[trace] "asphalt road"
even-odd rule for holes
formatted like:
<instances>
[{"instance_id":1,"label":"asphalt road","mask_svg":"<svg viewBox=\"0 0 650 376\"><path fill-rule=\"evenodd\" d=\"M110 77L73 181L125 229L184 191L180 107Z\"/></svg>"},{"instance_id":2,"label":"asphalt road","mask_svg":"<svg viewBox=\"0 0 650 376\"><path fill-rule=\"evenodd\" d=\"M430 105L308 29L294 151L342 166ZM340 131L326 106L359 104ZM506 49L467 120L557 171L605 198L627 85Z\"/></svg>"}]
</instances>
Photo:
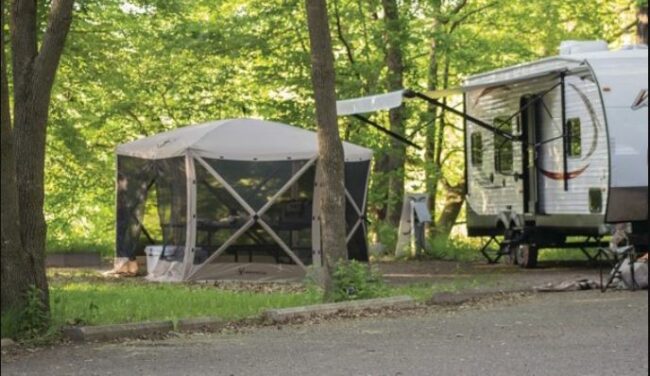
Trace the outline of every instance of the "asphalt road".
<instances>
[{"instance_id":1,"label":"asphalt road","mask_svg":"<svg viewBox=\"0 0 650 376\"><path fill-rule=\"evenodd\" d=\"M10 358L3 356L2 375L324 375L648 375L648 292L584 292L542 294L524 298L520 301L475 307L453 311L437 311L397 318L370 318L328 322L315 325L258 328L241 333L186 336L159 341L136 341L121 343L59 346Z\"/></svg>"}]
</instances>

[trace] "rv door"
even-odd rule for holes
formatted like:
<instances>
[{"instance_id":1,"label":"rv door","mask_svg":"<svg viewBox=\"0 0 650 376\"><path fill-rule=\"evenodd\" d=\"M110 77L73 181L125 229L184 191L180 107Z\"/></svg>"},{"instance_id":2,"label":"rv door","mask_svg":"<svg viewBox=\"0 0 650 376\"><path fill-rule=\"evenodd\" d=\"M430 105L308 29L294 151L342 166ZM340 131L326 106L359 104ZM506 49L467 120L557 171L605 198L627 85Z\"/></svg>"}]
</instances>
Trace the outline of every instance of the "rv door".
<instances>
[{"instance_id":1,"label":"rv door","mask_svg":"<svg viewBox=\"0 0 650 376\"><path fill-rule=\"evenodd\" d=\"M540 139L539 124L540 126L541 104L538 95L528 95L521 97L520 101L522 133L522 166L523 192L523 201L524 213L529 214L533 214L540 213L539 196L541 192L538 186L538 175L537 162L541 149L534 146Z\"/></svg>"}]
</instances>

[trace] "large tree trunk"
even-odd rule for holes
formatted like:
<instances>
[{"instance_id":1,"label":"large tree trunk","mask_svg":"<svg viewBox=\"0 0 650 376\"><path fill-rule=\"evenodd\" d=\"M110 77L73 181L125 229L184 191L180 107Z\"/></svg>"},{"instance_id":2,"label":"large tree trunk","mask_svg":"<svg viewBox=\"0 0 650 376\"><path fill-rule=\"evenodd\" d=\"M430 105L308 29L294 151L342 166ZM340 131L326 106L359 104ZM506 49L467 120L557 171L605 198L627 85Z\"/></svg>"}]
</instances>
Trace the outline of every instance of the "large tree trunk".
<instances>
[{"instance_id":1,"label":"large tree trunk","mask_svg":"<svg viewBox=\"0 0 650 376\"><path fill-rule=\"evenodd\" d=\"M325 274L325 298L329 300L332 290L332 280L330 275L336 263L347 258L345 214L344 161L343 149L338 130L336 107L335 78L334 63L326 4L326 0L306 0L307 15L311 47L312 81L314 91L318 132L319 156L318 172L320 188L321 231Z\"/></svg>"},{"instance_id":2,"label":"large tree trunk","mask_svg":"<svg viewBox=\"0 0 650 376\"><path fill-rule=\"evenodd\" d=\"M461 181L457 186L446 186L445 204L439 218L435 231L435 237L440 238L445 240L449 238L452 229L456 222L465 199L464 185L464 181Z\"/></svg>"},{"instance_id":3,"label":"large tree trunk","mask_svg":"<svg viewBox=\"0 0 650 376\"><path fill-rule=\"evenodd\" d=\"M40 52L37 48L37 1L15 0L11 10L11 33L14 109L13 127L3 109L2 140L3 189L7 186L8 192L2 191L2 218L13 218L7 226L18 227L19 242L12 240L11 247L3 248L3 289L3 301L2 310L19 309L24 302L22 297L31 284L40 289L44 306L49 309L48 287L45 272L45 250L46 228L43 210L44 202L44 172L46 129L51 92L57 68L71 21L73 0L55 0L51 3L47 26L41 44ZM5 226L3 221L3 243L6 235L10 240L14 235L4 234ZM17 187L17 194L10 185Z\"/></svg>"},{"instance_id":4,"label":"large tree trunk","mask_svg":"<svg viewBox=\"0 0 650 376\"><path fill-rule=\"evenodd\" d=\"M404 67L401 46L401 37L403 33L399 18L398 8L396 0L382 0L385 16L387 43L386 63L388 68L388 86L390 91L400 90L404 88L403 81ZM406 157L406 147L401 141L391 138L391 146L386 167L389 175L389 197L387 209L387 219L391 225L398 226L400 221L402 204L404 193L404 168ZM403 106L389 110L390 130L400 135L404 135L403 114Z\"/></svg>"},{"instance_id":5,"label":"large tree trunk","mask_svg":"<svg viewBox=\"0 0 650 376\"><path fill-rule=\"evenodd\" d=\"M16 181L16 170L11 119L11 111L9 101L9 95L5 55L4 36L0 41L1 109L0 151L1 155L0 217L1 235L0 241L1 283L0 306L3 313L14 307L23 307L25 287L34 282L30 275L24 272L28 267L27 255L23 252L20 236L20 229L17 186ZM1 20L1 25L4 25L4 1L0 4Z\"/></svg>"},{"instance_id":6,"label":"large tree trunk","mask_svg":"<svg viewBox=\"0 0 650 376\"><path fill-rule=\"evenodd\" d=\"M642 44L648 44L648 9L647 5L645 6L640 6L637 15L637 43Z\"/></svg>"},{"instance_id":7,"label":"large tree trunk","mask_svg":"<svg viewBox=\"0 0 650 376\"><path fill-rule=\"evenodd\" d=\"M438 119L438 108L430 103L428 106L428 118L425 120L431 123L426 129L425 138L425 182L426 190L430 195L430 211L433 222L431 227L435 226L436 216L436 209L438 181L440 172L435 162L436 150L436 131ZM438 48L435 34L438 27L438 22L436 17L434 16L432 21L433 25L432 30L432 36L430 44L429 60L427 76L427 90L434 91L438 89L438 71L439 67L438 60ZM440 1L434 1L434 12L440 12Z\"/></svg>"}]
</instances>

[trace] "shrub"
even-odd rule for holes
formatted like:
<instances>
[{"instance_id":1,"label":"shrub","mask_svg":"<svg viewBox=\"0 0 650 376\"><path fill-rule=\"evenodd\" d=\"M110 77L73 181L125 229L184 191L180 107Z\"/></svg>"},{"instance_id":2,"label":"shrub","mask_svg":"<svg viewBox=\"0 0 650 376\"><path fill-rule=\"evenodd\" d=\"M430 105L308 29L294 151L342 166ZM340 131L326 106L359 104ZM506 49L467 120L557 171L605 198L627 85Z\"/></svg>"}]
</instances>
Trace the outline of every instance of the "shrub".
<instances>
[{"instance_id":1,"label":"shrub","mask_svg":"<svg viewBox=\"0 0 650 376\"><path fill-rule=\"evenodd\" d=\"M428 240L429 249L425 253L425 257L436 260L454 261L467 262L481 260L481 255L479 250L482 246L485 239L481 238L469 239L471 238L457 238L452 237L448 238L432 238Z\"/></svg>"},{"instance_id":2,"label":"shrub","mask_svg":"<svg viewBox=\"0 0 650 376\"><path fill-rule=\"evenodd\" d=\"M47 331L49 322L49 316L41 298L42 293L39 289L32 285L26 292L26 305L22 309L16 310L10 310L2 314L1 337L17 338L29 340L40 336Z\"/></svg>"},{"instance_id":3,"label":"shrub","mask_svg":"<svg viewBox=\"0 0 650 376\"><path fill-rule=\"evenodd\" d=\"M344 261L337 263L334 272L332 276L333 290L331 294L331 300L336 301L355 300L372 298L382 296L386 294L388 290L379 272L373 269L366 264L358 262L354 261Z\"/></svg>"}]
</instances>

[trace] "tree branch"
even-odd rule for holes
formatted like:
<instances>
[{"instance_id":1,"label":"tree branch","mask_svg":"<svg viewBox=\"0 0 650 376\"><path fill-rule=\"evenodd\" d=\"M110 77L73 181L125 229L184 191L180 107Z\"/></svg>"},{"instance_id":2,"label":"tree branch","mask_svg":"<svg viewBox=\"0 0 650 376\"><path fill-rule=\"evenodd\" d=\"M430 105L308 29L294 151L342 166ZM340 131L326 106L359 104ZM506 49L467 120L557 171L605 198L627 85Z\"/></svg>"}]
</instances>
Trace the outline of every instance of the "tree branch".
<instances>
[{"instance_id":1,"label":"tree branch","mask_svg":"<svg viewBox=\"0 0 650 376\"><path fill-rule=\"evenodd\" d=\"M35 62L35 72L34 89L37 94L42 90L46 90L46 101L42 101L41 105L49 106L49 95L53 83L65 42L72 20L72 13L74 0L53 0L51 5L47 28L44 36L42 45Z\"/></svg>"},{"instance_id":2,"label":"tree branch","mask_svg":"<svg viewBox=\"0 0 650 376\"><path fill-rule=\"evenodd\" d=\"M624 34L637 26L637 24L638 20L635 19L634 21L617 31L608 41L610 43L620 37Z\"/></svg>"},{"instance_id":3,"label":"tree branch","mask_svg":"<svg viewBox=\"0 0 650 376\"><path fill-rule=\"evenodd\" d=\"M449 34L452 34L456 28L462 24L467 19L475 14L479 13L494 6L498 4L498 1L494 1L494 2L487 4L484 6L468 12L466 13L461 17L453 22L450 28Z\"/></svg>"},{"instance_id":4,"label":"tree branch","mask_svg":"<svg viewBox=\"0 0 650 376\"><path fill-rule=\"evenodd\" d=\"M345 38L342 29L340 15L338 5L338 1L334 0L334 7L335 19L336 23L337 35L339 39L344 46L345 47L347 56L350 63L354 67L355 63L353 55L349 42Z\"/></svg>"}]
</instances>

